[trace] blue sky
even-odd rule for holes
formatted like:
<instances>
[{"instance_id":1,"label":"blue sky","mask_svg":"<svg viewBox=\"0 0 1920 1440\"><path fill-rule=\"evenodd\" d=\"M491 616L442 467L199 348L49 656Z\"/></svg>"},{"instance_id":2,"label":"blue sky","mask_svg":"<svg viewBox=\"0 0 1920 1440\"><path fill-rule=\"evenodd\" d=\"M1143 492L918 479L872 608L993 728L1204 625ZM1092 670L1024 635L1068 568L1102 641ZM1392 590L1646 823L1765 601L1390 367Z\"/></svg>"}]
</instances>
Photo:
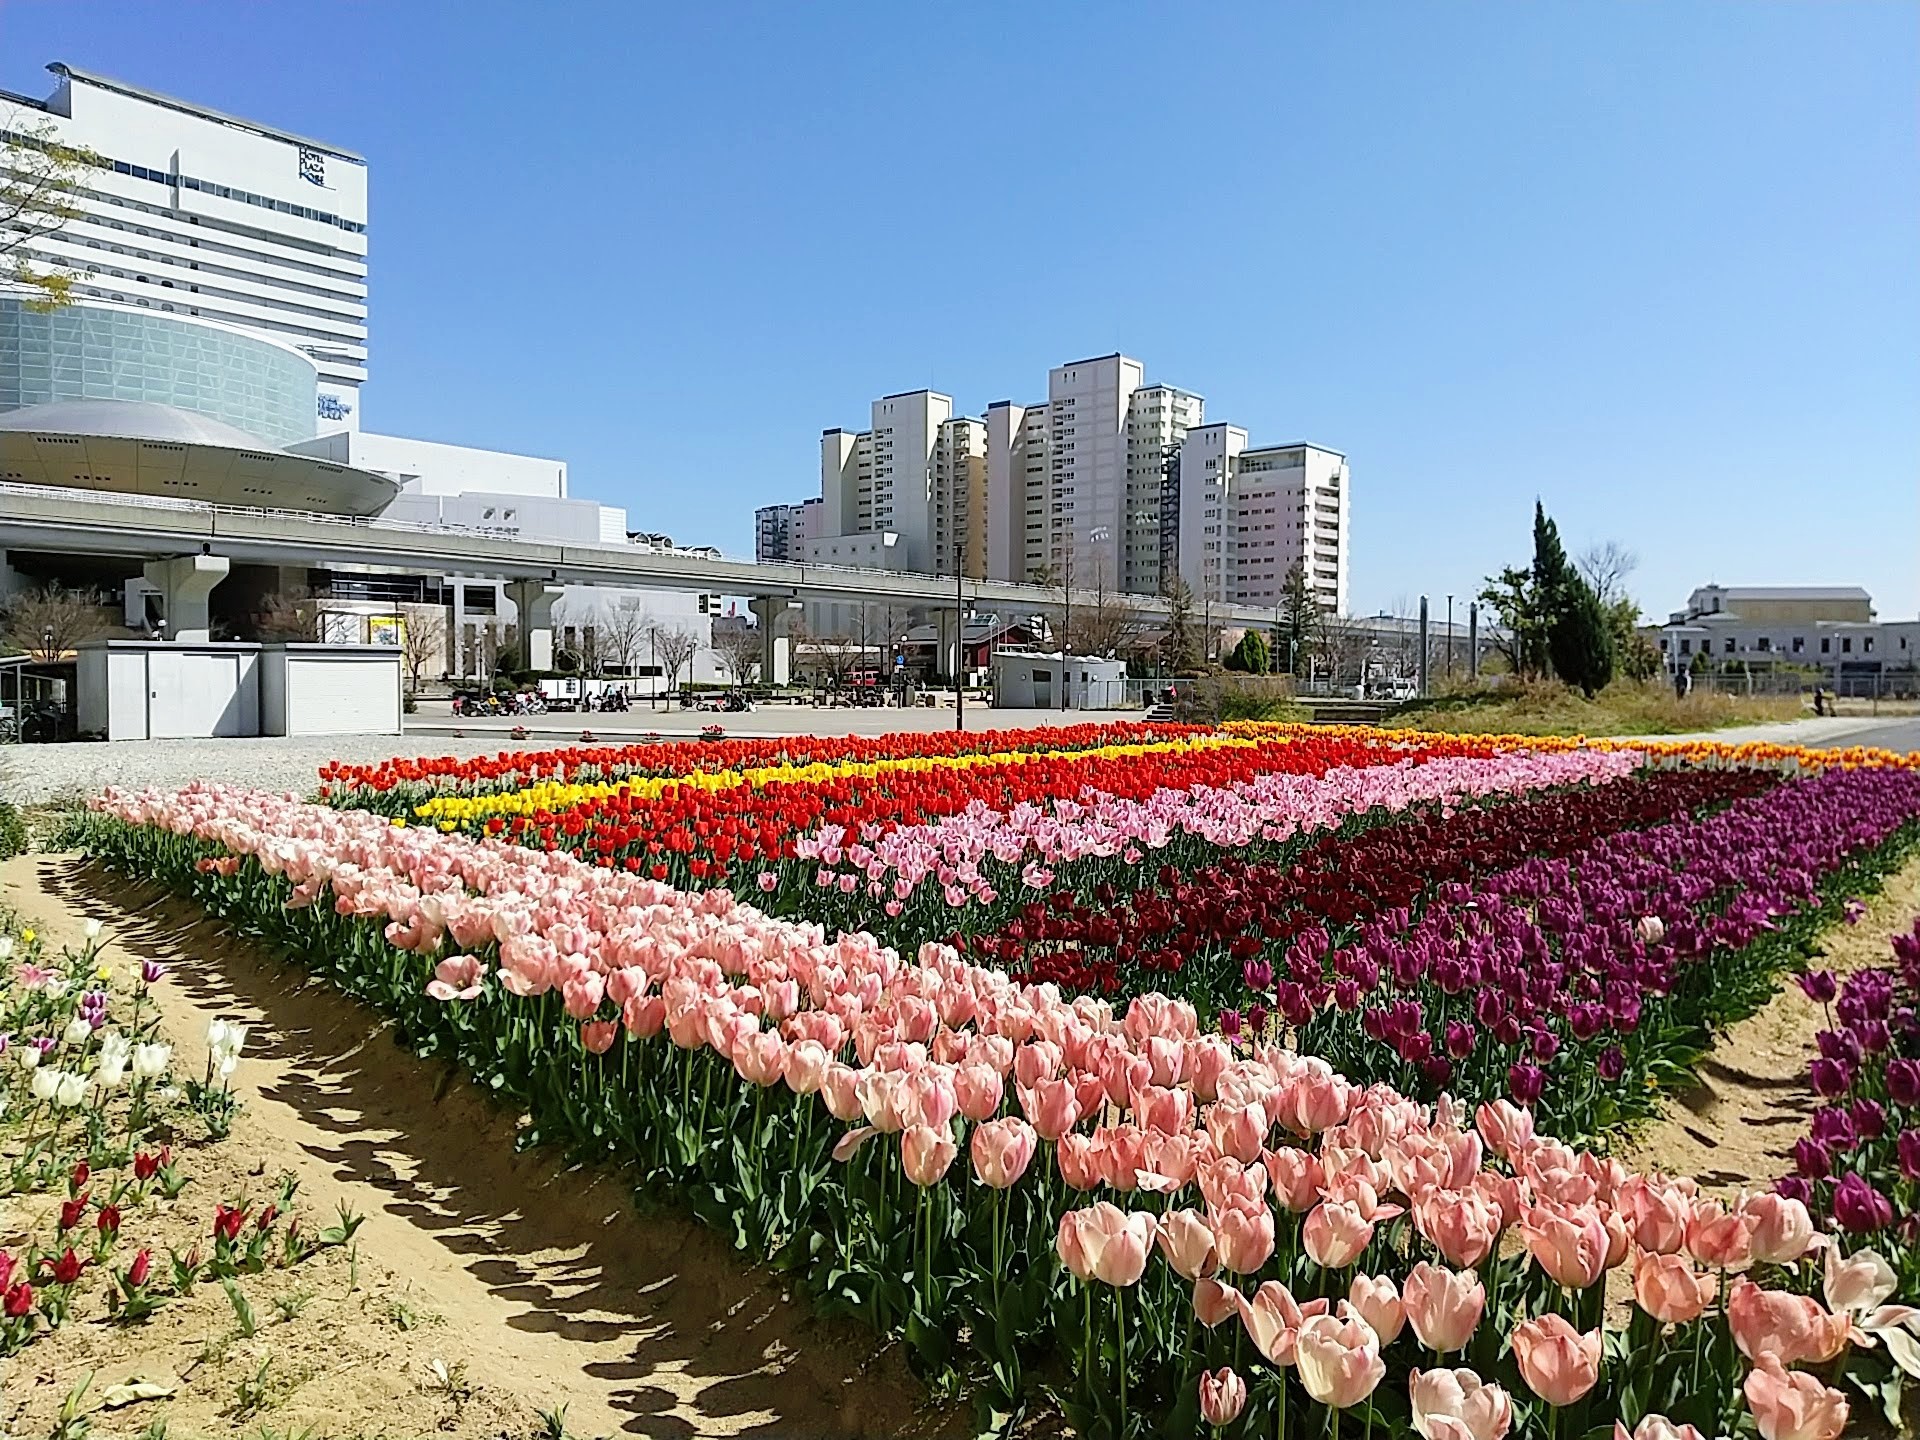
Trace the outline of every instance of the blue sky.
<instances>
[{"instance_id":1,"label":"blue sky","mask_svg":"<svg viewBox=\"0 0 1920 1440\"><path fill-rule=\"evenodd\" d=\"M1311 438L1352 458L1354 608L1476 590L1483 575L1526 554L1532 499L1543 496L1570 545L1615 538L1639 552L1642 605L1664 614L1696 583L1865 583L1884 617L1920 612L1920 15L1908 3L1415 5L304 4L0 0L0 87L44 94L55 58L352 147L370 157L373 299L368 428L565 457L580 493L628 505L632 524L748 553L753 506L815 492L819 430L861 424L875 395L932 384L975 414L993 399L1042 397L1049 365L1120 348L1265 443Z\"/></svg>"}]
</instances>

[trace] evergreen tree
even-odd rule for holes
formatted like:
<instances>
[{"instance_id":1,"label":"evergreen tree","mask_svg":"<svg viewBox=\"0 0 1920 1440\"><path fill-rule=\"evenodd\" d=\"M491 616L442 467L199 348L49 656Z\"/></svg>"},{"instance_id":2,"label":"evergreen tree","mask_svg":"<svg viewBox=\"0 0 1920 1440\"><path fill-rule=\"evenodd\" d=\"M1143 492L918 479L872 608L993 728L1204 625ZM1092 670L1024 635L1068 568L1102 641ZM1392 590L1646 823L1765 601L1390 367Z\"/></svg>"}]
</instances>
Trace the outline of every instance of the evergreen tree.
<instances>
[{"instance_id":1,"label":"evergreen tree","mask_svg":"<svg viewBox=\"0 0 1920 1440\"><path fill-rule=\"evenodd\" d=\"M1267 674L1269 666L1269 652L1264 638L1257 629L1247 629L1225 663L1227 668L1255 675Z\"/></svg>"},{"instance_id":2,"label":"evergreen tree","mask_svg":"<svg viewBox=\"0 0 1920 1440\"><path fill-rule=\"evenodd\" d=\"M1280 607L1280 623L1272 650L1272 668L1277 674L1285 667L1289 673L1298 674L1306 665L1321 628L1323 617L1317 597L1309 585L1303 564L1297 561L1286 576Z\"/></svg>"},{"instance_id":3,"label":"evergreen tree","mask_svg":"<svg viewBox=\"0 0 1920 1440\"><path fill-rule=\"evenodd\" d=\"M1614 667L1614 647L1607 616L1591 586L1577 574L1569 575L1560 589L1560 602L1549 628L1548 642L1552 667L1562 681L1580 689L1589 698L1611 681Z\"/></svg>"},{"instance_id":4,"label":"evergreen tree","mask_svg":"<svg viewBox=\"0 0 1920 1440\"><path fill-rule=\"evenodd\" d=\"M1531 673L1546 674L1552 659L1552 634L1573 599L1568 582L1577 578L1568 561L1558 533L1557 524L1545 514L1543 505L1537 498L1534 522L1534 549L1530 593L1529 639L1533 649L1527 668Z\"/></svg>"},{"instance_id":5,"label":"evergreen tree","mask_svg":"<svg viewBox=\"0 0 1920 1440\"><path fill-rule=\"evenodd\" d=\"M1169 577L1163 588L1168 607L1168 628L1162 644L1162 660L1167 668L1177 674L1196 667L1198 645L1193 616L1194 598L1189 584L1176 574Z\"/></svg>"}]
</instances>

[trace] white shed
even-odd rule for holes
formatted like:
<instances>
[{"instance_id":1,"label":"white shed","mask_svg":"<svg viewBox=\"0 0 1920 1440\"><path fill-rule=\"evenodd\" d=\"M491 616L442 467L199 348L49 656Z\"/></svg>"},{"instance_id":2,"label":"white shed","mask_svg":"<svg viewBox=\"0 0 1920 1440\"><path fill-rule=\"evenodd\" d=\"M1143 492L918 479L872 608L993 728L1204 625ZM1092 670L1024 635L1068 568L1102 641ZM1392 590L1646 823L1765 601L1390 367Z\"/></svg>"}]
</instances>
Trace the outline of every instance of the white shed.
<instances>
[{"instance_id":1,"label":"white shed","mask_svg":"<svg viewBox=\"0 0 1920 1440\"><path fill-rule=\"evenodd\" d=\"M1001 649L992 654L994 707L1052 709L1060 706L1062 687L1066 689L1066 709L1109 710L1125 708L1127 696L1125 664L1122 660L1017 649Z\"/></svg>"}]
</instances>

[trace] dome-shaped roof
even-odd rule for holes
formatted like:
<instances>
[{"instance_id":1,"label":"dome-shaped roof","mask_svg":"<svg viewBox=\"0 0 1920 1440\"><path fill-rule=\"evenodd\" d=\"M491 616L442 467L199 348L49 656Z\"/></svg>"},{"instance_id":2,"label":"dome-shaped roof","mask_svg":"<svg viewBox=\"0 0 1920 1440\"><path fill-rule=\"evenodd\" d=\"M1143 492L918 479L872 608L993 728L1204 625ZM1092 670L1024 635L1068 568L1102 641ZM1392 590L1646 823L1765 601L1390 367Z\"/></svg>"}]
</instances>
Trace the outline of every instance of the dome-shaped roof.
<instances>
[{"instance_id":1,"label":"dome-shaped roof","mask_svg":"<svg viewBox=\"0 0 1920 1440\"><path fill-rule=\"evenodd\" d=\"M0 414L0 431L88 436L179 444L200 444L239 449L277 451L279 446L213 417L154 402L106 399L75 399L39 404Z\"/></svg>"}]
</instances>

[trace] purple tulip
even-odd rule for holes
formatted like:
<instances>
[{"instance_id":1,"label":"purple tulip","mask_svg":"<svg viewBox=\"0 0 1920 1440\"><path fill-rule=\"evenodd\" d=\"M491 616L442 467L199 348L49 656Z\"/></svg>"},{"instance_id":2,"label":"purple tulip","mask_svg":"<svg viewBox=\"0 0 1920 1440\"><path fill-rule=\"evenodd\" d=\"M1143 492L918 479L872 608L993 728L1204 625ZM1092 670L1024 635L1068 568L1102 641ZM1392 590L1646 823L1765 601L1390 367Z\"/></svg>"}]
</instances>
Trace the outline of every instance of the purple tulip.
<instances>
[{"instance_id":1,"label":"purple tulip","mask_svg":"<svg viewBox=\"0 0 1920 1440\"><path fill-rule=\"evenodd\" d=\"M1878 1139L1885 1133L1886 1121L1884 1108L1876 1101L1864 1098L1854 1102L1849 1108L1849 1114L1856 1133L1861 1140L1870 1142Z\"/></svg>"},{"instance_id":2,"label":"purple tulip","mask_svg":"<svg viewBox=\"0 0 1920 1440\"><path fill-rule=\"evenodd\" d=\"M1461 1021L1449 1021L1445 1030L1445 1047L1447 1054L1455 1059L1462 1059L1472 1053L1476 1040L1472 1027Z\"/></svg>"},{"instance_id":3,"label":"purple tulip","mask_svg":"<svg viewBox=\"0 0 1920 1440\"><path fill-rule=\"evenodd\" d=\"M1523 1106L1529 1106L1538 1100L1544 1088L1545 1072L1537 1066L1523 1062L1518 1062L1511 1066L1508 1073L1509 1094L1516 1103Z\"/></svg>"},{"instance_id":4,"label":"purple tulip","mask_svg":"<svg viewBox=\"0 0 1920 1440\"><path fill-rule=\"evenodd\" d=\"M1848 1151L1855 1146L1859 1138L1852 1115L1846 1107L1835 1105L1821 1108L1813 1114L1809 1131L1810 1137L1832 1150Z\"/></svg>"},{"instance_id":5,"label":"purple tulip","mask_svg":"<svg viewBox=\"0 0 1920 1440\"><path fill-rule=\"evenodd\" d=\"M1894 1103L1910 1108L1920 1104L1920 1062L1904 1057L1890 1060L1886 1066L1885 1079L1889 1096Z\"/></svg>"},{"instance_id":6,"label":"purple tulip","mask_svg":"<svg viewBox=\"0 0 1920 1440\"><path fill-rule=\"evenodd\" d=\"M1873 1233L1885 1228L1893 1221L1891 1201L1857 1173L1850 1173L1835 1187L1830 1209L1835 1220L1843 1229L1856 1234Z\"/></svg>"},{"instance_id":7,"label":"purple tulip","mask_svg":"<svg viewBox=\"0 0 1920 1440\"><path fill-rule=\"evenodd\" d=\"M1805 994L1817 1003L1828 1004L1833 1001L1837 993L1837 983L1832 971L1809 971L1797 976L1798 983Z\"/></svg>"},{"instance_id":8,"label":"purple tulip","mask_svg":"<svg viewBox=\"0 0 1920 1440\"><path fill-rule=\"evenodd\" d=\"M1265 993L1272 988L1274 973L1272 963L1264 959L1246 961L1243 967L1243 976L1247 987L1252 990Z\"/></svg>"},{"instance_id":9,"label":"purple tulip","mask_svg":"<svg viewBox=\"0 0 1920 1440\"><path fill-rule=\"evenodd\" d=\"M1803 1137L1794 1143L1793 1154L1796 1171L1800 1176L1810 1180L1824 1179L1831 1171L1832 1165L1831 1154L1824 1143L1811 1137Z\"/></svg>"},{"instance_id":10,"label":"purple tulip","mask_svg":"<svg viewBox=\"0 0 1920 1440\"><path fill-rule=\"evenodd\" d=\"M1920 1130L1909 1130L1901 1133L1896 1143L1900 1169L1904 1177L1910 1180L1920 1180Z\"/></svg>"},{"instance_id":11,"label":"purple tulip","mask_svg":"<svg viewBox=\"0 0 1920 1440\"><path fill-rule=\"evenodd\" d=\"M1219 1017L1219 1023L1222 1033L1231 1040L1237 1040L1242 1032L1242 1017L1240 1012L1236 1009L1222 1011Z\"/></svg>"},{"instance_id":12,"label":"purple tulip","mask_svg":"<svg viewBox=\"0 0 1920 1440\"><path fill-rule=\"evenodd\" d=\"M1851 1067L1844 1062L1822 1058L1814 1061L1810 1069L1811 1083L1815 1093L1825 1098L1832 1098L1844 1095L1850 1090L1853 1078Z\"/></svg>"},{"instance_id":13,"label":"purple tulip","mask_svg":"<svg viewBox=\"0 0 1920 1440\"><path fill-rule=\"evenodd\" d=\"M1869 1054L1881 1054L1891 1047L1891 1032L1887 1021L1879 1019L1871 1019L1860 1022L1851 1028L1863 1051Z\"/></svg>"},{"instance_id":14,"label":"purple tulip","mask_svg":"<svg viewBox=\"0 0 1920 1440\"><path fill-rule=\"evenodd\" d=\"M162 963L150 959L142 961L141 970L141 978L144 984L151 985L157 983L167 974L170 967Z\"/></svg>"},{"instance_id":15,"label":"purple tulip","mask_svg":"<svg viewBox=\"0 0 1920 1440\"><path fill-rule=\"evenodd\" d=\"M1256 1036L1264 1033L1270 1016L1270 1010L1263 1004L1257 1002L1249 1007L1247 1014L1248 1022Z\"/></svg>"},{"instance_id":16,"label":"purple tulip","mask_svg":"<svg viewBox=\"0 0 1920 1440\"><path fill-rule=\"evenodd\" d=\"M1611 1083L1620 1079L1625 1070L1625 1058L1624 1053L1619 1046L1610 1046L1601 1052L1596 1062L1596 1072L1601 1080Z\"/></svg>"},{"instance_id":17,"label":"purple tulip","mask_svg":"<svg viewBox=\"0 0 1920 1440\"><path fill-rule=\"evenodd\" d=\"M1454 1067L1451 1061L1445 1056L1433 1055L1421 1062L1420 1067L1424 1078L1428 1084L1437 1090L1445 1088L1452 1079Z\"/></svg>"},{"instance_id":18,"label":"purple tulip","mask_svg":"<svg viewBox=\"0 0 1920 1440\"><path fill-rule=\"evenodd\" d=\"M1812 1185L1806 1180L1797 1176L1781 1178L1775 1185L1775 1192L1786 1198L1799 1200L1804 1205L1811 1205L1814 1198Z\"/></svg>"},{"instance_id":19,"label":"purple tulip","mask_svg":"<svg viewBox=\"0 0 1920 1440\"><path fill-rule=\"evenodd\" d=\"M1816 1044L1820 1055L1825 1058L1857 1065L1864 1054L1857 1038L1851 1030L1822 1030L1816 1034Z\"/></svg>"},{"instance_id":20,"label":"purple tulip","mask_svg":"<svg viewBox=\"0 0 1920 1440\"><path fill-rule=\"evenodd\" d=\"M1543 1065L1550 1063L1560 1048L1559 1038L1551 1031L1543 1028L1535 1031L1532 1038L1531 1052L1535 1061Z\"/></svg>"}]
</instances>

